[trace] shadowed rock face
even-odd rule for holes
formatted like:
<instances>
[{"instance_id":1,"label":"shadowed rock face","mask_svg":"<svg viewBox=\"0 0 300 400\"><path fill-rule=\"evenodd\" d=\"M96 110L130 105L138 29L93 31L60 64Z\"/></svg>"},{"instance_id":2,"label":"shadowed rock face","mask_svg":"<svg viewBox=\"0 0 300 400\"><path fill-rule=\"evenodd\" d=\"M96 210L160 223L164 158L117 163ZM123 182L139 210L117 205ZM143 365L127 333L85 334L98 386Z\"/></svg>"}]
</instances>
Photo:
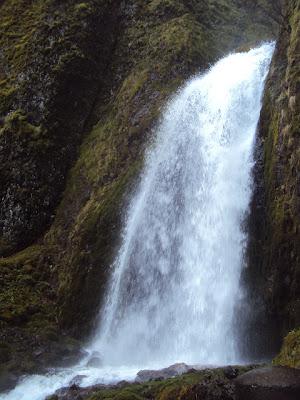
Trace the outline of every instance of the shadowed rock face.
<instances>
[{"instance_id":1,"label":"shadowed rock face","mask_svg":"<svg viewBox=\"0 0 300 400\"><path fill-rule=\"evenodd\" d=\"M280 345L281 339L291 330L300 326L300 183L299 131L300 97L299 83L300 71L300 1L288 1L287 16L280 32L266 84L257 136L257 140L255 152L256 164L254 168L254 192L249 219L248 267L245 274L246 285L249 289L247 321L255 315L253 324L245 324L245 342L249 341L252 351L256 348L257 356L264 351L267 357L273 356Z\"/></svg>"},{"instance_id":2,"label":"shadowed rock face","mask_svg":"<svg viewBox=\"0 0 300 400\"><path fill-rule=\"evenodd\" d=\"M86 3L71 1L60 3L52 0L29 2L25 5L22 1L6 0L0 3L0 78L1 90L0 113L0 161L2 166L0 174L0 256L7 256L33 243L49 226L54 217L54 212L63 192L67 172L74 160L81 140L86 120L90 113L101 82L99 78L105 74L114 44L116 34L119 5L120 1L90 1Z\"/></svg>"},{"instance_id":3,"label":"shadowed rock face","mask_svg":"<svg viewBox=\"0 0 300 400\"><path fill-rule=\"evenodd\" d=\"M298 400L300 397L300 370L286 367L267 367L250 371L240 376L235 380L237 400Z\"/></svg>"}]
</instances>

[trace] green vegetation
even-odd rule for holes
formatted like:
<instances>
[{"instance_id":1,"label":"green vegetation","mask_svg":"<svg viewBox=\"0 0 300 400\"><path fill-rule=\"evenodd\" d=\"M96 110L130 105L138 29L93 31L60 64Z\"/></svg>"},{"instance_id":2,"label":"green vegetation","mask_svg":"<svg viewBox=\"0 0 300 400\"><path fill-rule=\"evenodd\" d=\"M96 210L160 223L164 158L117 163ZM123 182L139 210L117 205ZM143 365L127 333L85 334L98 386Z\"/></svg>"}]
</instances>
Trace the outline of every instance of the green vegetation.
<instances>
[{"instance_id":1,"label":"green vegetation","mask_svg":"<svg viewBox=\"0 0 300 400\"><path fill-rule=\"evenodd\" d=\"M35 348L50 340L58 340L58 329L55 314L55 281L52 281L50 264L46 249L40 245L35 245L11 257L0 260L0 283L1 287L0 296L0 386L9 382L10 372L21 374L35 371L40 360L33 361L34 356L33 352Z\"/></svg>"},{"instance_id":2,"label":"green vegetation","mask_svg":"<svg viewBox=\"0 0 300 400\"><path fill-rule=\"evenodd\" d=\"M0 85L1 91L0 114L10 108L12 95L19 84L17 80L18 75L22 73L31 56L30 53L30 44L34 39L38 27L42 18L48 2L43 0L30 2L25 5L25 1L15 0L1 2L0 8L1 10L0 25L0 44L1 50Z\"/></svg>"},{"instance_id":3,"label":"green vegetation","mask_svg":"<svg viewBox=\"0 0 300 400\"><path fill-rule=\"evenodd\" d=\"M292 331L285 337L282 348L279 355L274 359L273 364L276 365L287 366L293 368L300 368L300 329L296 329Z\"/></svg>"},{"instance_id":4,"label":"green vegetation","mask_svg":"<svg viewBox=\"0 0 300 400\"><path fill-rule=\"evenodd\" d=\"M134 384L126 386L122 389L114 388L116 389L104 389L88 397L88 400L101 400L108 399L121 400L134 399L139 400L153 398L158 400L179 399L183 399L189 390L195 385L206 380L208 375L209 379L212 379L208 372L206 376L202 373L196 373L186 374L180 377L159 381L153 381L141 384Z\"/></svg>"},{"instance_id":5,"label":"green vegetation","mask_svg":"<svg viewBox=\"0 0 300 400\"><path fill-rule=\"evenodd\" d=\"M12 257L0 260L0 274L2 285L2 289L0 295L0 321L8 322L16 325L25 324L30 319L32 326L39 321L44 319L48 319L54 311L52 307L45 301L41 304L41 292L43 292L43 299L47 299L46 291L48 291L48 297L51 297L52 288L48 282L49 278L46 270L39 270L37 267L37 261L43 251L43 246L33 246Z\"/></svg>"}]
</instances>

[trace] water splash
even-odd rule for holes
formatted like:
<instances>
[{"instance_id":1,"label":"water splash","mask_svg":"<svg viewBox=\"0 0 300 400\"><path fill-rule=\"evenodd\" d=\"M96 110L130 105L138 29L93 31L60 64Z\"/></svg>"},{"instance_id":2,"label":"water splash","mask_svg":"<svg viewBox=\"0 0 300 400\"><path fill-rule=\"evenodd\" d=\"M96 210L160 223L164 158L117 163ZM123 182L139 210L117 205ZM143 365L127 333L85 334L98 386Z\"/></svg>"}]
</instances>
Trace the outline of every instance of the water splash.
<instances>
[{"instance_id":1,"label":"water splash","mask_svg":"<svg viewBox=\"0 0 300 400\"><path fill-rule=\"evenodd\" d=\"M11 393L0 395L0 400L42 400L57 389L68 384L75 375L84 375L82 387L98 383L110 383L125 379L133 379L140 368L161 368L178 361L193 364L223 364L239 362L238 335L233 323L235 307L244 298L239 283L243 262L243 253L247 237L241 226L250 202L252 157L254 139L261 106L261 97L273 50L273 44L266 44L247 53L230 55L219 62L204 75L192 79L167 106L158 130L155 145L149 150L140 185L130 204L123 234L123 241L113 266L114 270L109 291L98 330L89 351L99 351L103 362L102 368L87 367L85 359L72 368L55 370L47 375L26 377Z\"/></svg>"}]
</instances>

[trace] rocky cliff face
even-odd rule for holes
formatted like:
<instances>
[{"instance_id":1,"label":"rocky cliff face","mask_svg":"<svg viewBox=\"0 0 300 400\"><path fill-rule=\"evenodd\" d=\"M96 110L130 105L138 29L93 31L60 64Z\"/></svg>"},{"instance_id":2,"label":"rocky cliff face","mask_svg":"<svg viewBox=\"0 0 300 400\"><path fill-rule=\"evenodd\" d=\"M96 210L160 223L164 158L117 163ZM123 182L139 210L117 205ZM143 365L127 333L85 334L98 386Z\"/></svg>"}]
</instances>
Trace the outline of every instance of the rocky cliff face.
<instances>
[{"instance_id":1,"label":"rocky cliff face","mask_svg":"<svg viewBox=\"0 0 300 400\"><path fill-rule=\"evenodd\" d=\"M265 317L271 317L280 336L284 336L289 330L300 325L300 168L299 138L300 126L300 15L300 6L299 1L290 1L283 22L267 82L259 126L257 147L256 152L257 162L255 170L255 192L252 204L252 213L250 217L251 239L249 249L249 271L253 281L252 291L259 290L262 295L263 302L266 306Z\"/></svg>"},{"instance_id":2,"label":"rocky cliff face","mask_svg":"<svg viewBox=\"0 0 300 400\"><path fill-rule=\"evenodd\" d=\"M119 238L122 208L138 176L142 163L145 146L151 138L151 130L169 94L176 90L187 77L206 68L220 56L239 46L272 37L273 27L257 11L241 6L239 1L212 0L208 1L179 0L77 1L36 0L29 2L21 0L0 0L0 159L2 166L0 174L0 267L1 290L0 295L0 350L4 356L0 360L9 369L21 364L24 371L33 370L41 353L31 351L38 348L47 353L46 343L58 343L58 333L66 331L78 337L88 333L104 292L110 265ZM293 59L289 64L290 88L286 118L291 118L297 107ZM290 21L294 34L284 34L283 46L296 41L296 16ZM271 120L265 105L266 120ZM29 355L24 355L25 342ZM296 276L291 268L290 279ZM294 186L288 186L291 194Z\"/></svg>"},{"instance_id":3,"label":"rocky cliff face","mask_svg":"<svg viewBox=\"0 0 300 400\"><path fill-rule=\"evenodd\" d=\"M114 43L114 30L117 26L116 20L118 15L112 8L112 2L102 1L87 3L44 1L35 1L28 3L21 1L5 1L1 7L1 52L0 57L1 63L0 76L2 93L0 107L1 122L0 145L1 174L0 252L2 256L9 255L31 244L43 233L54 217L54 212L65 186L66 174L76 155L86 120L90 112L98 90L106 70Z\"/></svg>"}]
</instances>

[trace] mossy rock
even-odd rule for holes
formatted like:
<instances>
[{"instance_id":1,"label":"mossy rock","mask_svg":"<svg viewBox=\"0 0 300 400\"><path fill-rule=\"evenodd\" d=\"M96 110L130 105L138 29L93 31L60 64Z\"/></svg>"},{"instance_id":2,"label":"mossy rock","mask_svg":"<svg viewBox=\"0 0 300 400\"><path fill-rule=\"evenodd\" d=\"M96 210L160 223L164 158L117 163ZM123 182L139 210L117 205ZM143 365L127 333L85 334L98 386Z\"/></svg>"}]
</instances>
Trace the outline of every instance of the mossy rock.
<instances>
[{"instance_id":1,"label":"mossy rock","mask_svg":"<svg viewBox=\"0 0 300 400\"><path fill-rule=\"evenodd\" d=\"M276 365L285 366L293 368L300 368L300 329L295 329L288 334L284 339L282 347L280 352L278 356L274 359L273 364Z\"/></svg>"}]
</instances>

